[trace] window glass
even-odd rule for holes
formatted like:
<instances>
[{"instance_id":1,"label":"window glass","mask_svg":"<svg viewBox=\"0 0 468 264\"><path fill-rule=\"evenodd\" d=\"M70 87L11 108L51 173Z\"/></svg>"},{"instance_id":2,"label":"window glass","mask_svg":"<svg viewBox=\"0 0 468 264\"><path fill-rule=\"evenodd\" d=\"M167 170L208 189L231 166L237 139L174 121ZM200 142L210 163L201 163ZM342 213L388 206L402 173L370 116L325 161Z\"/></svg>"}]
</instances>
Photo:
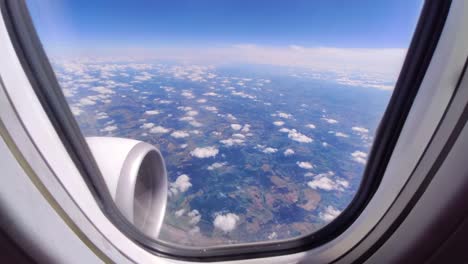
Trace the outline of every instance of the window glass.
<instances>
[{"instance_id":1,"label":"window glass","mask_svg":"<svg viewBox=\"0 0 468 264\"><path fill-rule=\"evenodd\" d=\"M222 1L218 0L186 1L29 1L28 5L37 31L67 100L84 136L115 137L134 139L152 144L164 155L168 176L168 200L163 227L158 239L186 246L209 246L289 239L313 233L332 221L348 206L358 190L375 133L390 98L414 30L422 1Z\"/></svg>"}]
</instances>

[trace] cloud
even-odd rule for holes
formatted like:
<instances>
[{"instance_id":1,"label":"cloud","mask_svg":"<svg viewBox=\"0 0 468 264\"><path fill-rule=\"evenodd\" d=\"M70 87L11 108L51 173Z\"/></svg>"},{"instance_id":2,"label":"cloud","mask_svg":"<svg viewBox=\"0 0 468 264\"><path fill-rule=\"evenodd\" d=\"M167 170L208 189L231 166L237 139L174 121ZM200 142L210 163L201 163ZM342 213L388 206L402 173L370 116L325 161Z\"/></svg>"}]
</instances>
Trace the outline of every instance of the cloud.
<instances>
[{"instance_id":1,"label":"cloud","mask_svg":"<svg viewBox=\"0 0 468 264\"><path fill-rule=\"evenodd\" d=\"M338 123L338 121L334 119L328 118L323 117L322 119L321 117L321 119L330 124L334 124Z\"/></svg>"},{"instance_id":2,"label":"cloud","mask_svg":"<svg viewBox=\"0 0 468 264\"><path fill-rule=\"evenodd\" d=\"M273 115L276 116L283 118L288 119L292 118L292 115L290 114L278 111L277 114Z\"/></svg>"},{"instance_id":3,"label":"cloud","mask_svg":"<svg viewBox=\"0 0 468 264\"><path fill-rule=\"evenodd\" d=\"M78 106L72 106L70 107L73 114L73 115L78 116L84 112L85 111L81 110Z\"/></svg>"},{"instance_id":4,"label":"cloud","mask_svg":"<svg viewBox=\"0 0 468 264\"><path fill-rule=\"evenodd\" d=\"M262 152L268 154L276 153L278 150L279 149L268 147L267 147L263 149Z\"/></svg>"},{"instance_id":5,"label":"cloud","mask_svg":"<svg viewBox=\"0 0 468 264\"><path fill-rule=\"evenodd\" d=\"M185 90L183 91L182 91L181 95L186 98L188 99L192 99L195 98L195 97L191 91Z\"/></svg>"},{"instance_id":6,"label":"cloud","mask_svg":"<svg viewBox=\"0 0 468 264\"><path fill-rule=\"evenodd\" d=\"M140 126L140 128L147 129L154 127L154 123L144 123L144 124Z\"/></svg>"},{"instance_id":7,"label":"cloud","mask_svg":"<svg viewBox=\"0 0 468 264\"><path fill-rule=\"evenodd\" d=\"M212 97L220 96L216 93L212 92L206 92L208 93L204 93L203 95L208 96L214 96Z\"/></svg>"},{"instance_id":8,"label":"cloud","mask_svg":"<svg viewBox=\"0 0 468 264\"><path fill-rule=\"evenodd\" d=\"M313 165L309 162L305 162L301 161L303 162L296 162L296 163L300 168L307 169L312 169L313 167Z\"/></svg>"},{"instance_id":9,"label":"cloud","mask_svg":"<svg viewBox=\"0 0 468 264\"><path fill-rule=\"evenodd\" d=\"M241 130L241 132L249 132L250 131L250 127L252 127L248 124L245 124Z\"/></svg>"},{"instance_id":10,"label":"cloud","mask_svg":"<svg viewBox=\"0 0 468 264\"><path fill-rule=\"evenodd\" d=\"M272 123L276 126L282 126L286 123L282 121L276 121Z\"/></svg>"},{"instance_id":11,"label":"cloud","mask_svg":"<svg viewBox=\"0 0 468 264\"><path fill-rule=\"evenodd\" d=\"M219 169L227 165L227 162L216 162L214 163L207 167L209 168L206 169L210 170L214 170Z\"/></svg>"},{"instance_id":12,"label":"cloud","mask_svg":"<svg viewBox=\"0 0 468 264\"><path fill-rule=\"evenodd\" d=\"M289 148L290 149L287 149L283 152L284 156L290 156L296 153L295 152L294 150Z\"/></svg>"},{"instance_id":13,"label":"cloud","mask_svg":"<svg viewBox=\"0 0 468 264\"><path fill-rule=\"evenodd\" d=\"M109 118L108 114L104 112L99 112L98 114L97 112L96 118L99 119L105 119Z\"/></svg>"},{"instance_id":14,"label":"cloud","mask_svg":"<svg viewBox=\"0 0 468 264\"><path fill-rule=\"evenodd\" d=\"M195 119L191 116L185 116L178 119L181 121L192 121Z\"/></svg>"},{"instance_id":15,"label":"cloud","mask_svg":"<svg viewBox=\"0 0 468 264\"><path fill-rule=\"evenodd\" d=\"M79 100L79 104L84 106L89 105L94 105L96 104L95 101L94 101L88 97L87 98L83 98Z\"/></svg>"},{"instance_id":16,"label":"cloud","mask_svg":"<svg viewBox=\"0 0 468 264\"><path fill-rule=\"evenodd\" d=\"M190 211L187 215L192 219L189 220L189 224L194 225L199 224L197 223L201 220L201 216L199 212L200 211L193 209L195 210Z\"/></svg>"},{"instance_id":17,"label":"cloud","mask_svg":"<svg viewBox=\"0 0 468 264\"><path fill-rule=\"evenodd\" d=\"M219 229L226 233L233 231L236 227L238 221L240 220L239 216L233 213L228 213L226 214L217 214L215 218L213 223L215 228Z\"/></svg>"},{"instance_id":18,"label":"cloud","mask_svg":"<svg viewBox=\"0 0 468 264\"><path fill-rule=\"evenodd\" d=\"M313 139L305 135L300 133L296 130L294 129L292 129L288 131L288 138L289 138L295 141L303 143L310 143L314 140Z\"/></svg>"},{"instance_id":19,"label":"cloud","mask_svg":"<svg viewBox=\"0 0 468 264\"><path fill-rule=\"evenodd\" d=\"M94 87L89 90L91 90L97 92L101 94L112 94L116 93L112 90L108 88L101 86L96 86L98 87Z\"/></svg>"},{"instance_id":20,"label":"cloud","mask_svg":"<svg viewBox=\"0 0 468 264\"><path fill-rule=\"evenodd\" d=\"M203 124L199 122L194 120L195 121L190 121L189 123L190 125L195 127L199 127L203 126Z\"/></svg>"},{"instance_id":21,"label":"cloud","mask_svg":"<svg viewBox=\"0 0 468 264\"><path fill-rule=\"evenodd\" d=\"M328 172L315 175L313 180L308 182L307 185L311 188L316 190L317 189L321 189L327 191L337 190L338 191L344 191L344 189L349 187L349 182L346 180L340 178L336 178L335 181L333 178L335 174L331 171Z\"/></svg>"},{"instance_id":22,"label":"cloud","mask_svg":"<svg viewBox=\"0 0 468 264\"><path fill-rule=\"evenodd\" d=\"M253 99L251 100L256 99L256 97L252 95L244 93L245 92L239 91L241 92L233 91L230 93L235 96L238 96L244 98Z\"/></svg>"},{"instance_id":23,"label":"cloud","mask_svg":"<svg viewBox=\"0 0 468 264\"><path fill-rule=\"evenodd\" d=\"M111 126L106 126L106 127L100 130L100 131L105 132L111 132L117 129L117 126L113 125L109 125Z\"/></svg>"},{"instance_id":24,"label":"cloud","mask_svg":"<svg viewBox=\"0 0 468 264\"><path fill-rule=\"evenodd\" d=\"M341 132L337 132L336 131L335 136L340 137L347 138L350 136L346 134Z\"/></svg>"},{"instance_id":25,"label":"cloud","mask_svg":"<svg viewBox=\"0 0 468 264\"><path fill-rule=\"evenodd\" d=\"M239 124L232 124L230 125L233 130L237 130L236 131L241 129L243 127Z\"/></svg>"},{"instance_id":26,"label":"cloud","mask_svg":"<svg viewBox=\"0 0 468 264\"><path fill-rule=\"evenodd\" d=\"M277 238L277 233L276 232L272 232L272 233L268 235L268 239L271 240L273 240Z\"/></svg>"},{"instance_id":27,"label":"cloud","mask_svg":"<svg viewBox=\"0 0 468 264\"><path fill-rule=\"evenodd\" d=\"M162 134L170 132L170 129L160 126L154 126L156 127L152 127L149 131L151 133L158 134Z\"/></svg>"},{"instance_id":28,"label":"cloud","mask_svg":"<svg viewBox=\"0 0 468 264\"><path fill-rule=\"evenodd\" d=\"M244 139L236 138L228 138L230 139L226 139L219 141L223 144L228 147L230 147L236 145L242 145L245 141Z\"/></svg>"},{"instance_id":29,"label":"cloud","mask_svg":"<svg viewBox=\"0 0 468 264\"><path fill-rule=\"evenodd\" d=\"M118 51L121 53L130 55L135 58L141 57L147 59L172 60L194 64L215 65L220 65L230 63L257 64L282 66L304 68L313 71L321 71L351 74L355 72L380 76L387 76L392 79L396 79L404 59L406 53L406 49L398 48L343 48L291 45L273 46L249 44L236 44L215 47L211 46L189 47L159 47L156 49ZM185 69L179 69L183 73L178 75L182 77L187 77L187 66L184 66ZM198 79L202 79L199 75L195 75ZM207 70L203 69L203 73Z\"/></svg>"},{"instance_id":30,"label":"cloud","mask_svg":"<svg viewBox=\"0 0 468 264\"><path fill-rule=\"evenodd\" d=\"M313 124L308 124L305 126L311 129L315 129L317 127Z\"/></svg>"},{"instance_id":31,"label":"cloud","mask_svg":"<svg viewBox=\"0 0 468 264\"><path fill-rule=\"evenodd\" d=\"M193 185L190 182L190 178L187 174L183 174L179 176L178 176L175 182L171 183L170 182L169 190L169 194L170 196L185 192Z\"/></svg>"},{"instance_id":32,"label":"cloud","mask_svg":"<svg viewBox=\"0 0 468 264\"><path fill-rule=\"evenodd\" d=\"M369 130L363 127L359 127L355 126L356 127L352 127L352 130L359 133L368 133L369 131Z\"/></svg>"},{"instance_id":33,"label":"cloud","mask_svg":"<svg viewBox=\"0 0 468 264\"><path fill-rule=\"evenodd\" d=\"M192 111L188 111L185 113L189 116L193 116L191 117L198 115L198 112L193 110Z\"/></svg>"},{"instance_id":34,"label":"cloud","mask_svg":"<svg viewBox=\"0 0 468 264\"><path fill-rule=\"evenodd\" d=\"M197 158L204 158L215 157L219 152L219 151L216 147L212 146L208 146L210 147L202 147L196 148L192 151L189 153L193 156Z\"/></svg>"},{"instance_id":35,"label":"cloud","mask_svg":"<svg viewBox=\"0 0 468 264\"><path fill-rule=\"evenodd\" d=\"M149 110L144 112L146 113L144 114L149 115L156 115L160 114L160 111L156 110Z\"/></svg>"},{"instance_id":36,"label":"cloud","mask_svg":"<svg viewBox=\"0 0 468 264\"><path fill-rule=\"evenodd\" d=\"M177 131L175 131L171 133L171 136L175 138L184 138L189 137L189 133L185 131L179 130Z\"/></svg>"},{"instance_id":37,"label":"cloud","mask_svg":"<svg viewBox=\"0 0 468 264\"><path fill-rule=\"evenodd\" d=\"M366 164L367 154L361 151L356 151L351 154L353 160L357 162L358 163L362 164Z\"/></svg>"},{"instance_id":38,"label":"cloud","mask_svg":"<svg viewBox=\"0 0 468 264\"><path fill-rule=\"evenodd\" d=\"M328 222L329 222L335 219L341 212L341 211L337 209L330 205L329 205L323 211L319 213L319 216L323 221Z\"/></svg>"},{"instance_id":39,"label":"cloud","mask_svg":"<svg viewBox=\"0 0 468 264\"><path fill-rule=\"evenodd\" d=\"M185 212L185 209L181 209L179 210L178 210L175 212L174 213L175 216L178 217L182 216Z\"/></svg>"},{"instance_id":40,"label":"cloud","mask_svg":"<svg viewBox=\"0 0 468 264\"><path fill-rule=\"evenodd\" d=\"M139 76L135 76L134 79L136 82L140 82L149 80L153 77L149 75L137 75Z\"/></svg>"},{"instance_id":41,"label":"cloud","mask_svg":"<svg viewBox=\"0 0 468 264\"><path fill-rule=\"evenodd\" d=\"M219 110L214 106L206 106L205 108L206 110L211 112L215 113Z\"/></svg>"},{"instance_id":42,"label":"cloud","mask_svg":"<svg viewBox=\"0 0 468 264\"><path fill-rule=\"evenodd\" d=\"M204 98L200 99L198 99L197 102L200 103L205 103L208 101Z\"/></svg>"}]
</instances>

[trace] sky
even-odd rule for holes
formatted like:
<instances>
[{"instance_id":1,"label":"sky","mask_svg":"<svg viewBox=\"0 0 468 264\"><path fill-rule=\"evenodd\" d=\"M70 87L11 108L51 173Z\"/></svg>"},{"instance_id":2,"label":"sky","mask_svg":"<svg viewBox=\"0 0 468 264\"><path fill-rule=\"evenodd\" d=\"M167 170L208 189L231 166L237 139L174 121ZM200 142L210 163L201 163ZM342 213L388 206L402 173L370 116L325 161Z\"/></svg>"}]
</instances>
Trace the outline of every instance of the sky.
<instances>
[{"instance_id":1,"label":"sky","mask_svg":"<svg viewBox=\"0 0 468 264\"><path fill-rule=\"evenodd\" d=\"M193 60L207 59L216 57L226 60L235 57L249 59L254 61L267 59L267 63L283 63L284 59L299 51L308 52L307 56L299 55L295 56L316 59L317 56L328 56L335 51L340 56L347 50L352 58L363 56L365 60L375 60L375 52L382 51L382 56L392 56L400 62L408 46L417 21L422 4L422 0L355 0L351 1L337 0L199 0L136 0L132 1L116 0L79 1L63 0L27 0L37 30L45 48L54 54L89 52L119 54L123 50L148 54L152 52L158 56L167 59L184 56ZM280 58L274 59L277 52L281 53ZM304 64L290 61L284 64ZM252 54L259 58L252 60ZM361 51L371 51L364 55Z\"/></svg>"}]
</instances>

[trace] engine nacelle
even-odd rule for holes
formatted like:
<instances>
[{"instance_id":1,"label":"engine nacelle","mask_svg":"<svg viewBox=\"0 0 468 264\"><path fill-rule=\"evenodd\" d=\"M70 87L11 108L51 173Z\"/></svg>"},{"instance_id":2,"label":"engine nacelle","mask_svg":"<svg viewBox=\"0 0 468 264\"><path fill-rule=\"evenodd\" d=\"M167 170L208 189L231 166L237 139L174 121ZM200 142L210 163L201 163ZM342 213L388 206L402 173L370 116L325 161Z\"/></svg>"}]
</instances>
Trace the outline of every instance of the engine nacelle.
<instances>
[{"instance_id":1,"label":"engine nacelle","mask_svg":"<svg viewBox=\"0 0 468 264\"><path fill-rule=\"evenodd\" d=\"M134 224L137 228L150 237L156 238L159 234L165 214L167 199L167 174L164 160L158 149L147 143L130 139L111 137L88 137L86 139L93 155L105 180L109 191L116 205L127 219Z\"/></svg>"}]
</instances>

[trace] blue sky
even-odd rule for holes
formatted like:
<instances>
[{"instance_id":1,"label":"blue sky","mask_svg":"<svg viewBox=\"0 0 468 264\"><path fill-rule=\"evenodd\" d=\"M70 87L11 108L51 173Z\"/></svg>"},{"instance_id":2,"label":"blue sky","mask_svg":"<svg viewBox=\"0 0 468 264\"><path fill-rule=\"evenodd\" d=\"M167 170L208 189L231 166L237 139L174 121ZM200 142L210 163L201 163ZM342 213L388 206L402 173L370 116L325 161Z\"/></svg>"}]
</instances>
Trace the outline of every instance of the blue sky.
<instances>
[{"instance_id":1,"label":"blue sky","mask_svg":"<svg viewBox=\"0 0 468 264\"><path fill-rule=\"evenodd\" d=\"M113 56L132 57L210 64L244 63L289 66L339 72L371 72L394 76L399 72L422 6L422 0L267 0L136 0L132 1L114 0L79 1L63 0L28 0L31 13L41 40L48 54L53 57Z\"/></svg>"},{"instance_id":2,"label":"blue sky","mask_svg":"<svg viewBox=\"0 0 468 264\"><path fill-rule=\"evenodd\" d=\"M67 45L94 46L121 45L136 45L148 47L161 46L207 45L220 45L246 43L271 46L292 45L350 48L406 48L411 37L421 6L421 0L328 0L324 1L304 0L167 0L155 1L101 0L97 1L43 0L29 0L31 11L44 42L53 45L57 40L57 32L51 31L54 27L64 35L73 35L73 40ZM61 26L51 26L55 22ZM62 43L67 41L61 38Z\"/></svg>"}]
</instances>

